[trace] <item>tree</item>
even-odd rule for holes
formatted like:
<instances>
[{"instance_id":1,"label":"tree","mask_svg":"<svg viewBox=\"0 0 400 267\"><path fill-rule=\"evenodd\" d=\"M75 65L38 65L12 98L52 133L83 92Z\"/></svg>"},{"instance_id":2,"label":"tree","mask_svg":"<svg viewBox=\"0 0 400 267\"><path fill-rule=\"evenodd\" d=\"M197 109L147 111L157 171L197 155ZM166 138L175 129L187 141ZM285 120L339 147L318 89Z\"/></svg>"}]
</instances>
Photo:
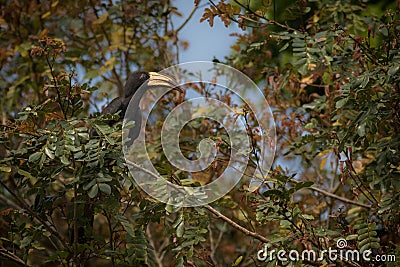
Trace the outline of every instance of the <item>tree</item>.
<instances>
[{"instance_id":1,"label":"tree","mask_svg":"<svg viewBox=\"0 0 400 267\"><path fill-rule=\"evenodd\" d=\"M72 266L239 266L310 266L334 264L341 266L374 266L370 262L347 259L301 259L285 262L276 258L258 261L257 254L265 243L271 250L312 249L319 251L335 247L340 237L348 240L346 249L371 250L373 255L399 255L399 95L399 9L395 3L378 1L209 1L202 18L212 24L219 17L225 25L236 23L243 29L226 63L244 72L260 85L274 112L278 139L278 152L271 171L261 177L263 186L252 193L243 182L221 199L204 207L184 208L155 201L137 187L123 156L120 114L101 114L101 103L115 97L113 91L123 96L124 82L133 70L155 71L175 63L179 49L179 32L186 23L175 28L170 18L181 14L171 1L92 1L7 1L1 6L0 28L1 95L0 184L0 261L9 266L25 265L30 266L55 265ZM183 102L189 87L197 93L229 102L233 97L230 93L218 94L208 85L199 82L166 95L160 103L162 112L152 114L154 121L146 140L155 167L170 182L195 187L214 180L226 165L226 157L231 151L226 131L212 120L194 120L183 128L179 141L182 152L188 159L196 159L196 145L205 137L215 140L219 150L216 161L204 172L188 174L170 165L159 144L159 133L168 111ZM236 116L244 120L252 142L251 160L256 166L259 135L252 113L242 106ZM76 73L85 75L81 81ZM196 11L200 1L194 1ZM109 126L109 121L120 121ZM397 266L393 261L386 266Z\"/></svg>"},{"instance_id":2,"label":"tree","mask_svg":"<svg viewBox=\"0 0 400 267\"><path fill-rule=\"evenodd\" d=\"M249 30L239 36L228 62L262 84L269 102L274 109L280 148L275 167L265 183L274 183L274 187L262 193L267 198L258 202L258 222L268 224L272 221L280 224L273 229L289 231L284 234L276 232L269 244L275 248L286 248L298 245L323 249L320 239L325 238L333 248L337 237L346 237L350 248L364 250L371 249L376 253L398 255L397 242L399 236L398 205L399 180L398 139L399 113L397 108L399 95L398 70L399 7L390 1L385 3L374 1L359 2L349 1L245 1L217 2L211 1L211 6L202 17L210 22L217 16L227 25L234 22ZM284 161L297 162L297 171L280 166ZM294 194L298 186L309 182L315 185Z\"/></svg>"},{"instance_id":3,"label":"tree","mask_svg":"<svg viewBox=\"0 0 400 267\"><path fill-rule=\"evenodd\" d=\"M50 1L9 1L2 5L1 62L2 111L1 168L2 227L1 258L7 264L41 265L46 264L73 265L124 264L129 265L155 261L148 253L151 244L144 238L147 223L134 222L131 215L133 210L148 209L153 203L146 201L133 186L121 153L121 123L110 126L105 122L118 118L119 114L91 114L99 101L109 96L108 91L122 95L127 74L136 69L155 70L169 64L173 42L172 30L168 24L176 9L167 1L133 1L116 3L97 1L66 2ZM77 72L85 74L85 84L77 81ZM87 222L94 217L94 224ZM161 210L163 205L155 205Z\"/></svg>"}]
</instances>

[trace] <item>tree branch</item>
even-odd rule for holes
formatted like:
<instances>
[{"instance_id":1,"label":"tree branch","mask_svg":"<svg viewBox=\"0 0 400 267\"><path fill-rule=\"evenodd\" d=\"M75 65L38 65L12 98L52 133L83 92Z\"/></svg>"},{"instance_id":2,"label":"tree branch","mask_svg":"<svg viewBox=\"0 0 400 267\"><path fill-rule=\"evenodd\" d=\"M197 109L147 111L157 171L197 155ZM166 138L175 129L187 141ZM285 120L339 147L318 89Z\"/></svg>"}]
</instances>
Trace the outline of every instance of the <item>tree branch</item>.
<instances>
[{"instance_id":1,"label":"tree branch","mask_svg":"<svg viewBox=\"0 0 400 267\"><path fill-rule=\"evenodd\" d=\"M238 224L231 219L227 217L209 205L206 205L205 208L207 209L212 213L218 218L221 219L226 222L234 228L242 232L246 235L251 236L260 241L266 243L270 242L267 238L255 232L253 232ZM152 172L146 169L131 161L127 160L126 159L126 163L131 166L136 168L158 179L160 177L159 176Z\"/></svg>"},{"instance_id":2,"label":"tree branch","mask_svg":"<svg viewBox=\"0 0 400 267\"><path fill-rule=\"evenodd\" d=\"M193 8L188 16L184 22L177 28L176 33L178 33L190 20L194 14L198 7L198 3L197 5L196 2Z\"/></svg>"},{"instance_id":3,"label":"tree branch","mask_svg":"<svg viewBox=\"0 0 400 267\"><path fill-rule=\"evenodd\" d=\"M64 249L64 245L62 236L58 233L56 229L54 229L49 225L46 222L46 221L39 216L14 192L2 181L0 179L0 185L2 186L10 193L23 209L25 209L28 213L42 224L45 228L47 230L54 236L57 238L59 244Z\"/></svg>"},{"instance_id":4,"label":"tree branch","mask_svg":"<svg viewBox=\"0 0 400 267\"><path fill-rule=\"evenodd\" d=\"M23 260L13 253L3 248L0 248L0 255L12 261L17 264L24 266L29 266Z\"/></svg>"},{"instance_id":5,"label":"tree branch","mask_svg":"<svg viewBox=\"0 0 400 267\"><path fill-rule=\"evenodd\" d=\"M246 235L251 236L260 241L264 243L269 243L269 240L265 237L255 232L253 232L243 227L224 215L209 205L206 205L205 208L208 209L208 210L219 218L226 222L234 228L242 232Z\"/></svg>"},{"instance_id":6,"label":"tree branch","mask_svg":"<svg viewBox=\"0 0 400 267\"><path fill-rule=\"evenodd\" d=\"M346 203L351 204L369 209L371 208L371 206L367 204L362 203L351 200L344 197L339 196L324 190L316 187L309 187L309 189L323 194L329 197L334 198Z\"/></svg>"}]
</instances>

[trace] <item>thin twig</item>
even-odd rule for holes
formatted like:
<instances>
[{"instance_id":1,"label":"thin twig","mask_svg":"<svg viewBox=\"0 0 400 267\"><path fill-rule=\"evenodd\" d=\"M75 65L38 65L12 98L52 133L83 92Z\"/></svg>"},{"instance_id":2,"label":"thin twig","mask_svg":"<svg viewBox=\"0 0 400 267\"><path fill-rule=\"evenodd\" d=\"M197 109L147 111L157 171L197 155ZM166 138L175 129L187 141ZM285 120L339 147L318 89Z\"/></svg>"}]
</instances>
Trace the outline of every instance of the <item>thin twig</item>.
<instances>
[{"instance_id":1,"label":"thin twig","mask_svg":"<svg viewBox=\"0 0 400 267\"><path fill-rule=\"evenodd\" d=\"M6 258L16 263L20 265L27 266L30 266L25 263L25 262L16 255L13 253L3 248L0 248L0 255L1 255Z\"/></svg>"},{"instance_id":2,"label":"thin twig","mask_svg":"<svg viewBox=\"0 0 400 267\"><path fill-rule=\"evenodd\" d=\"M332 198L334 198L346 203L347 203L362 207L369 209L371 208L371 206L367 204L362 203L351 200L344 197L339 196L324 190L316 187L309 187L310 190L316 191Z\"/></svg>"},{"instance_id":3,"label":"thin twig","mask_svg":"<svg viewBox=\"0 0 400 267\"><path fill-rule=\"evenodd\" d=\"M20 207L10 199L6 197L2 194L0 194L0 200L5 201L3 202L14 208L15 209L20 209Z\"/></svg>"},{"instance_id":4,"label":"thin twig","mask_svg":"<svg viewBox=\"0 0 400 267\"><path fill-rule=\"evenodd\" d=\"M163 267L162 260L162 255L159 254L159 252L156 248L156 246L153 239L150 229L150 224L148 224L146 229L146 233L149 239L150 244L153 248L155 259L157 263L157 266L162 267Z\"/></svg>"},{"instance_id":5,"label":"thin twig","mask_svg":"<svg viewBox=\"0 0 400 267\"><path fill-rule=\"evenodd\" d=\"M73 211L73 222L74 220L73 227L74 246L74 257L75 261L77 259L78 247L78 226L77 219L78 221L77 208L77 185L78 184L74 183L74 189L73 187L74 192L74 196Z\"/></svg>"},{"instance_id":6,"label":"thin twig","mask_svg":"<svg viewBox=\"0 0 400 267\"><path fill-rule=\"evenodd\" d=\"M64 106L61 97L61 95L56 76L53 68L53 64L51 64L49 59L47 54L46 56L46 61L50 69L50 72L52 76L54 85L56 90L57 96L57 101L59 105L63 115L66 120L67 118L66 110L64 110Z\"/></svg>"},{"instance_id":7,"label":"thin twig","mask_svg":"<svg viewBox=\"0 0 400 267\"><path fill-rule=\"evenodd\" d=\"M215 258L215 253L216 249L213 236L213 232L210 223L207 227L209 232L210 244L210 256L211 262L215 265L213 266L217 266L217 262Z\"/></svg>"},{"instance_id":8,"label":"thin twig","mask_svg":"<svg viewBox=\"0 0 400 267\"><path fill-rule=\"evenodd\" d=\"M253 232L243 227L224 215L209 205L206 205L205 208L218 217L226 222L234 228L242 232L246 235L251 236L260 241L264 243L269 243L269 240L265 237L255 232Z\"/></svg>"},{"instance_id":9,"label":"thin twig","mask_svg":"<svg viewBox=\"0 0 400 267\"><path fill-rule=\"evenodd\" d=\"M24 209L32 216L36 219L51 233L56 237L57 237L59 245L62 245L63 248L63 239L59 233L48 225L41 217L37 215L37 213L32 210L16 193L7 186L4 182L0 180L0 185L2 186L10 193L23 209Z\"/></svg>"},{"instance_id":10,"label":"thin twig","mask_svg":"<svg viewBox=\"0 0 400 267\"><path fill-rule=\"evenodd\" d=\"M184 22L177 28L176 33L178 33L190 20L194 14L195 12L198 8L198 4L194 4L194 5L190 13Z\"/></svg>"}]
</instances>

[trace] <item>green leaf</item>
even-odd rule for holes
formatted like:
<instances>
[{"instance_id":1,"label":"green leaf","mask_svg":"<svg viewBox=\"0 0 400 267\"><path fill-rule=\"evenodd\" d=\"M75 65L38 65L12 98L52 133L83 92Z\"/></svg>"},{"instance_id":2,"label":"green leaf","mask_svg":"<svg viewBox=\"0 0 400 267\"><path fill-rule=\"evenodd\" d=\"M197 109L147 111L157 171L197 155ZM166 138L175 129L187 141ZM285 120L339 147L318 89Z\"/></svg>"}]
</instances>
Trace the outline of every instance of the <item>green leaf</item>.
<instances>
[{"instance_id":1,"label":"green leaf","mask_svg":"<svg viewBox=\"0 0 400 267\"><path fill-rule=\"evenodd\" d=\"M296 191L301 190L299 189L311 187L314 183L315 182L309 181L304 181L306 182L302 182L296 183L295 188Z\"/></svg>"},{"instance_id":2,"label":"green leaf","mask_svg":"<svg viewBox=\"0 0 400 267\"><path fill-rule=\"evenodd\" d=\"M43 154L43 152L37 152L33 153L33 154L29 156L29 162L34 162L32 163L39 161Z\"/></svg>"},{"instance_id":3,"label":"green leaf","mask_svg":"<svg viewBox=\"0 0 400 267\"><path fill-rule=\"evenodd\" d=\"M359 249L361 254L365 251L370 249L371 248L371 244L370 243L366 243L366 244L360 247Z\"/></svg>"},{"instance_id":4,"label":"green leaf","mask_svg":"<svg viewBox=\"0 0 400 267\"><path fill-rule=\"evenodd\" d=\"M316 119L312 118L311 121L304 126L305 129L313 129L317 127L318 123L318 121Z\"/></svg>"},{"instance_id":5,"label":"green leaf","mask_svg":"<svg viewBox=\"0 0 400 267\"><path fill-rule=\"evenodd\" d=\"M272 196L273 195L282 196L283 194L283 192L279 190L275 189L270 189L266 191L262 194L266 197Z\"/></svg>"},{"instance_id":6,"label":"green leaf","mask_svg":"<svg viewBox=\"0 0 400 267\"><path fill-rule=\"evenodd\" d=\"M91 198L93 198L97 196L99 187L98 186L97 184L93 186L88 193L88 196Z\"/></svg>"},{"instance_id":7,"label":"green leaf","mask_svg":"<svg viewBox=\"0 0 400 267\"><path fill-rule=\"evenodd\" d=\"M397 73L400 67L400 65L395 64L395 65L391 67L388 71L389 76L390 75L393 75Z\"/></svg>"},{"instance_id":8,"label":"green leaf","mask_svg":"<svg viewBox=\"0 0 400 267\"><path fill-rule=\"evenodd\" d=\"M83 186L83 190L87 191L87 190L93 186L95 183L96 185L96 180L94 179L87 184Z\"/></svg>"},{"instance_id":9,"label":"green leaf","mask_svg":"<svg viewBox=\"0 0 400 267\"><path fill-rule=\"evenodd\" d=\"M98 184L98 186L100 189L100 191L108 195L112 194L111 193L111 187L107 184L103 183L99 183L101 184Z\"/></svg>"},{"instance_id":10,"label":"green leaf","mask_svg":"<svg viewBox=\"0 0 400 267\"><path fill-rule=\"evenodd\" d=\"M350 241L353 240L357 240L358 235L356 234L351 234L353 235L348 235L346 238L346 240Z\"/></svg>"},{"instance_id":11,"label":"green leaf","mask_svg":"<svg viewBox=\"0 0 400 267\"><path fill-rule=\"evenodd\" d=\"M44 152L45 150L45 154L51 159L54 159L55 157L53 152L47 147L45 147Z\"/></svg>"},{"instance_id":12,"label":"green leaf","mask_svg":"<svg viewBox=\"0 0 400 267\"><path fill-rule=\"evenodd\" d=\"M192 246L193 245L195 241L193 240L186 240L188 241L184 241L181 245L181 248L186 248L184 247Z\"/></svg>"},{"instance_id":13,"label":"green leaf","mask_svg":"<svg viewBox=\"0 0 400 267\"><path fill-rule=\"evenodd\" d=\"M183 218L183 213L180 213L176 218L173 224L172 225L173 228L175 228L182 222L184 217Z\"/></svg>"},{"instance_id":14,"label":"green leaf","mask_svg":"<svg viewBox=\"0 0 400 267\"><path fill-rule=\"evenodd\" d=\"M102 14L99 18L92 22L94 25L98 25L102 24L107 20L108 16L108 12L106 12Z\"/></svg>"},{"instance_id":15,"label":"green leaf","mask_svg":"<svg viewBox=\"0 0 400 267\"><path fill-rule=\"evenodd\" d=\"M66 165L72 164L71 163L65 155L62 155L61 160L62 163Z\"/></svg>"},{"instance_id":16,"label":"green leaf","mask_svg":"<svg viewBox=\"0 0 400 267\"><path fill-rule=\"evenodd\" d=\"M0 171L8 173L11 172L11 167L7 166L0 166Z\"/></svg>"},{"instance_id":17,"label":"green leaf","mask_svg":"<svg viewBox=\"0 0 400 267\"><path fill-rule=\"evenodd\" d=\"M234 262L232 265L233 266L239 266L239 265L242 261L243 260L243 256L239 256Z\"/></svg>"},{"instance_id":18,"label":"green leaf","mask_svg":"<svg viewBox=\"0 0 400 267\"><path fill-rule=\"evenodd\" d=\"M300 52L304 52L304 54L302 53L302 55L306 55L305 54L306 48L304 47L295 47L297 48L293 48L293 52Z\"/></svg>"},{"instance_id":19,"label":"green leaf","mask_svg":"<svg viewBox=\"0 0 400 267\"><path fill-rule=\"evenodd\" d=\"M177 259L175 265L175 267L183 267L184 265L184 261L183 256L181 253L180 255Z\"/></svg>"},{"instance_id":20,"label":"green leaf","mask_svg":"<svg viewBox=\"0 0 400 267\"><path fill-rule=\"evenodd\" d=\"M362 229L363 228L367 228L368 226L368 224L364 223L360 223L362 224L357 224L352 228L355 230Z\"/></svg>"},{"instance_id":21,"label":"green leaf","mask_svg":"<svg viewBox=\"0 0 400 267\"><path fill-rule=\"evenodd\" d=\"M314 216L307 214L303 214L302 217L307 220L313 220L316 218Z\"/></svg>"},{"instance_id":22,"label":"green leaf","mask_svg":"<svg viewBox=\"0 0 400 267\"><path fill-rule=\"evenodd\" d=\"M117 215L116 218L120 221L123 226L125 230L131 237L135 237L135 231L132 224L129 221L125 216L121 215Z\"/></svg>"},{"instance_id":23,"label":"green leaf","mask_svg":"<svg viewBox=\"0 0 400 267\"><path fill-rule=\"evenodd\" d=\"M112 133L113 131L113 129L111 127L106 124L94 124L94 128L95 127L97 131L102 133L104 137L107 141L109 143L112 145L116 144L115 143L114 140L109 137L108 138L108 134Z\"/></svg>"},{"instance_id":24,"label":"green leaf","mask_svg":"<svg viewBox=\"0 0 400 267\"><path fill-rule=\"evenodd\" d=\"M295 47L306 47L306 44L304 40L303 39L295 38L294 40L293 38L293 42L292 46Z\"/></svg>"},{"instance_id":25,"label":"green leaf","mask_svg":"<svg viewBox=\"0 0 400 267\"><path fill-rule=\"evenodd\" d=\"M366 131L366 127L365 123L363 123L357 127L357 134L361 137L365 136Z\"/></svg>"},{"instance_id":26,"label":"green leaf","mask_svg":"<svg viewBox=\"0 0 400 267\"><path fill-rule=\"evenodd\" d=\"M337 101L335 105L336 109L340 109L341 108L346 104L348 100L347 98L344 98L342 99L338 101Z\"/></svg>"},{"instance_id":27,"label":"green leaf","mask_svg":"<svg viewBox=\"0 0 400 267\"><path fill-rule=\"evenodd\" d=\"M194 248L192 245L191 248L188 250L187 255L187 256L189 259L193 257L194 252Z\"/></svg>"},{"instance_id":28,"label":"green leaf","mask_svg":"<svg viewBox=\"0 0 400 267\"><path fill-rule=\"evenodd\" d=\"M19 168L18 173L21 175L28 178L32 185L36 184L37 180L37 178L35 177L30 173L24 170L20 169Z\"/></svg>"},{"instance_id":29,"label":"green leaf","mask_svg":"<svg viewBox=\"0 0 400 267\"><path fill-rule=\"evenodd\" d=\"M369 76L367 75L365 75L360 86L362 87L360 88L365 88L369 81Z\"/></svg>"},{"instance_id":30,"label":"green leaf","mask_svg":"<svg viewBox=\"0 0 400 267\"><path fill-rule=\"evenodd\" d=\"M185 227L184 229L185 224L182 222L177 226L176 231L177 237L182 237L184 233Z\"/></svg>"},{"instance_id":31,"label":"green leaf","mask_svg":"<svg viewBox=\"0 0 400 267\"><path fill-rule=\"evenodd\" d=\"M281 52L285 50L289 47L289 42L288 42L278 51Z\"/></svg>"}]
</instances>

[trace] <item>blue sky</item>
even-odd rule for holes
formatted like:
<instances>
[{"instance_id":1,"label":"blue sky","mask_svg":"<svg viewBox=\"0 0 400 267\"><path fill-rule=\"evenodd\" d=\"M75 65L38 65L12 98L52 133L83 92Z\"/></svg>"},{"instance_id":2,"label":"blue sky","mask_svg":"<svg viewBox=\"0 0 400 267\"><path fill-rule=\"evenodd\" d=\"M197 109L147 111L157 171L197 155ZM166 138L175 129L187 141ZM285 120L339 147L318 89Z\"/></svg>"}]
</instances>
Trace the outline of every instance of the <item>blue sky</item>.
<instances>
[{"instance_id":1,"label":"blue sky","mask_svg":"<svg viewBox=\"0 0 400 267\"><path fill-rule=\"evenodd\" d=\"M225 27L221 20L217 17L214 21L214 26L210 27L207 21L199 23L205 8L209 5L208 0L201 0L199 7L189 21L179 33L179 41L189 41L189 46L187 50L180 48L179 53L180 62L175 63L181 63L193 61L212 61L214 57L215 57L221 60L230 53L230 46L235 43L235 37L230 36L231 33L238 32L243 32L233 23L229 28ZM173 4L183 16L183 17L173 16L173 20L174 28L176 29L186 20L194 6L194 0L173 0ZM98 104L99 107L105 103L105 100ZM83 73L77 66L78 72Z\"/></svg>"},{"instance_id":2,"label":"blue sky","mask_svg":"<svg viewBox=\"0 0 400 267\"><path fill-rule=\"evenodd\" d=\"M187 50L180 49L180 63L191 61L211 61L215 57L221 60L230 53L230 46L235 43L236 38L229 35L235 32L241 33L241 31L234 22L227 29L219 18L215 18L213 28L210 27L207 21L199 23L205 8L209 5L203 5L209 2L206 0L202 0L198 9L190 21L186 25L179 34L180 41L188 41L190 44ZM174 0L173 3L180 13L182 13L182 18L175 17L173 22L174 22L175 29L179 27L189 14L193 7L193 0ZM283 167L291 170L291 173L300 173L301 171L299 163L299 158L290 159L285 157L280 157L276 162Z\"/></svg>"},{"instance_id":3,"label":"blue sky","mask_svg":"<svg viewBox=\"0 0 400 267\"><path fill-rule=\"evenodd\" d=\"M230 47L235 41L235 37L229 36L232 32L242 32L234 23L227 29L218 17L214 21L214 26L210 27L207 21L200 23L200 19L205 8L208 7L208 0L201 0L199 7L191 19L179 33L179 37L180 41L189 41L189 48L186 50L180 49L180 63L191 61L211 61L215 57L221 60L230 53ZM194 5L194 0L174 0L173 3L175 7L177 7L179 12L182 13L182 17L174 16L174 23L175 29L179 27L188 16Z\"/></svg>"}]
</instances>

